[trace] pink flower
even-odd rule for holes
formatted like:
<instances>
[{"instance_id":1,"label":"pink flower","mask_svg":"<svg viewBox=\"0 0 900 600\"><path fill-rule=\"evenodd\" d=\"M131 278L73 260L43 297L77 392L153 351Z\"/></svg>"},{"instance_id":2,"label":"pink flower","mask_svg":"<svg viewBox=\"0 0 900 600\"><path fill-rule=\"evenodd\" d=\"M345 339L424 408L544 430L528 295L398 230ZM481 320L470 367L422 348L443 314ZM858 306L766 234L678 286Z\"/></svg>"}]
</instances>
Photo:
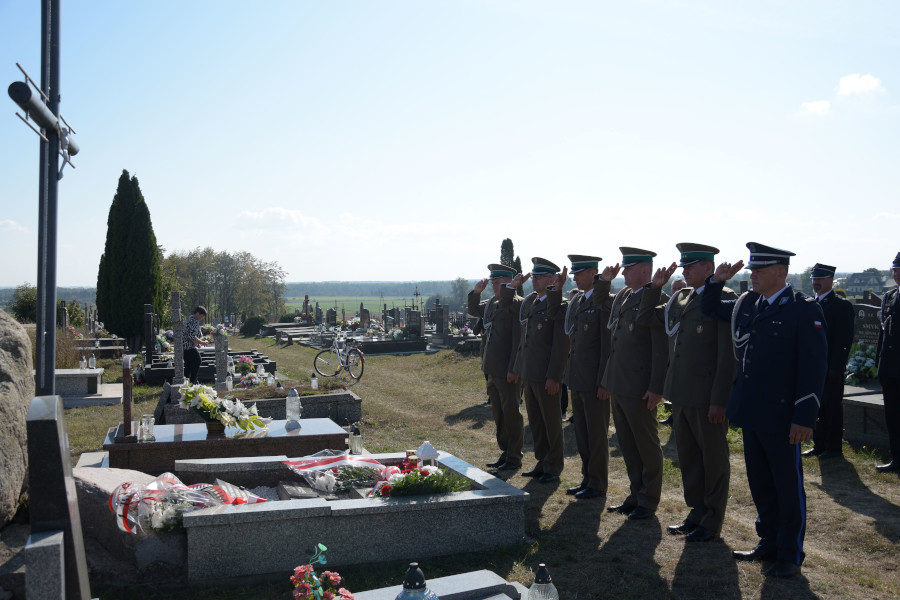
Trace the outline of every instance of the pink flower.
<instances>
[{"instance_id":1,"label":"pink flower","mask_svg":"<svg viewBox=\"0 0 900 600\"><path fill-rule=\"evenodd\" d=\"M327 571L323 571L320 577L320 580L323 586L327 586L334 587L338 586L341 582L341 578L339 574L335 572Z\"/></svg>"},{"instance_id":2,"label":"pink flower","mask_svg":"<svg viewBox=\"0 0 900 600\"><path fill-rule=\"evenodd\" d=\"M341 588L337 591L340 595L340 600L355 600L355 596L345 588Z\"/></svg>"},{"instance_id":3,"label":"pink flower","mask_svg":"<svg viewBox=\"0 0 900 600\"><path fill-rule=\"evenodd\" d=\"M335 598L333 593L329 591L324 591L322 597L323 595L324 600L334 600L334 598Z\"/></svg>"}]
</instances>

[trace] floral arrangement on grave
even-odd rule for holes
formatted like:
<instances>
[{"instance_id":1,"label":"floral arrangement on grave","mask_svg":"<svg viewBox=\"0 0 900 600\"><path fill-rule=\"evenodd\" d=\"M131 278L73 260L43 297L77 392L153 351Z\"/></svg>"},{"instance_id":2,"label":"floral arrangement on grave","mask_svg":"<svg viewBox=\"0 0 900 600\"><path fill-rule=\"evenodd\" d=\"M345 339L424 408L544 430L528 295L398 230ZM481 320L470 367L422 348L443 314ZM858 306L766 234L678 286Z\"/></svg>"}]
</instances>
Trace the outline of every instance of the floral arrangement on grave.
<instances>
[{"instance_id":1,"label":"floral arrangement on grave","mask_svg":"<svg viewBox=\"0 0 900 600\"><path fill-rule=\"evenodd\" d=\"M235 363L235 368L243 375L255 370L253 360L250 356L246 355L240 355Z\"/></svg>"},{"instance_id":2,"label":"floral arrangement on grave","mask_svg":"<svg viewBox=\"0 0 900 600\"><path fill-rule=\"evenodd\" d=\"M252 372L242 375L236 386L240 388L246 389L260 385L262 385L263 381L256 372Z\"/></svg>"},{"instance_id":3,"label":"floral arrangement on grave","mask_svg":"<svg viewBox=\"0 0 900 600\"><path fill-rule=\"evenodd\" d=\"M218 324L220 325L217 325L213 332L214 337L215 336L219 336L226 337L229 335L228 334L223 324Z\"/></svg>"},{"instance_id":4,"label":"floral arrangement on grave","mask_svg":"<svg viewBox=\"0 0 900 600\"><path fill-rule=\"evenodd\" d=\"M182 407L190 409L208 421L218 421L227 426L235 426L245 431L267 427L267 420L259 416L256 404L248 408L239 400L233 400L226 398L219 398L213 388L199 384L195 384L181 389L180 402Z\"/></svg>"},{"instance_id":5,"label":"floral arrangement on grave","mask_svg":"<svg viewBox=\"0 0 900 600\"><path fill-rule=\"evenodd\" d=\"M115 515L120 530L134 534L140 531L166 531L183 527L183 514L196 510L227 504L250 504L267 501L264 497L245 491L245 497L232 496L220 485L201 483L185 486L173 473L164 473L145 487L138 486L131 482L123 482L110 495L108 506Z\"/></svg>"},{"instance_id":6,"label":"floral arrangement on grave","mask_svg":"<svg viewBox=\"0 0 900 600\"><path fill-rule=\"evenodd\" d=\"M413 467L404 469L396 467L389 467L387 479L376 484L369 495L375 497L390 497L430 494L439 494L468 490L469 484L466 479L452 472L443 470L435 466Z\"/></svg>"},{"instance_id":7,"label":"floral arrangement on grave","mask_svg":"<svg viewBox=\"0 0 900 600\"><path fill-rule=\"evenodd\" d=\"M166 338L165 334L161 334L156 337L156 341L155 343L157 352L159 353L166 352L172 349L172 345Z\"/></svg>"},{"instance_id":8,"label":"floral arrangement on grave","mask_svg":"<svg viewBox=\"0 0 900 600\"><path fill-rule=\"evenodd\" d=\"M315 551L308 564L296 567L290 579L294 586L293 597L296 600L354 600L353 593L340 586L342 579L338 572L324 571L318 576L312 566L316 564L326 565L327 561L324 553L328 548L319 542L316 547Z\"/></svg>"},{"instance_id":9,"label":"floral arrangement on grave","mask_svg":"<svg viewBox=\"0 0 900 600\"><path fill-rule=\"evenodd\" d=\"M876 362L876 348L874 345L854 344L851 347L848 362L846 366L845 377L845 383L852 385L859 385L871 379L877 378L878 374L878 368Z\"/></svg>"},{"instance_id":10,"label":"floral arrangement on grave","mask_svg":"<svg viewBox=\"0 0 900 600\"><path fill-rule=\"evenodd\" d=\"M404 327L402 328L394 327L389 334L389 337L394 340L403 340L408 338L408 330Z\"/></svg>"},{"instance_id":11,"label":"floral arrangement on grave","mask_svg":"<svg viewBox=\"0 0 900 600\"><path fill-rule=\"evenodd\" d=\"M174 331L170 329L169 329L165 331L165 338L170 341L174 341Z\"/></svg>"},{"instance_id":12,"label":"floral arrangement on grave","mask_svg":"<svg viewBox=\"0 0 900 600\"><path fill-rule=\"evenodd\" d=\"M458 329L458 334L465 337L466 336L470 335L473 331L467 326L469 325L464 325L464 326Z\"/></svg>"}]
</instances>

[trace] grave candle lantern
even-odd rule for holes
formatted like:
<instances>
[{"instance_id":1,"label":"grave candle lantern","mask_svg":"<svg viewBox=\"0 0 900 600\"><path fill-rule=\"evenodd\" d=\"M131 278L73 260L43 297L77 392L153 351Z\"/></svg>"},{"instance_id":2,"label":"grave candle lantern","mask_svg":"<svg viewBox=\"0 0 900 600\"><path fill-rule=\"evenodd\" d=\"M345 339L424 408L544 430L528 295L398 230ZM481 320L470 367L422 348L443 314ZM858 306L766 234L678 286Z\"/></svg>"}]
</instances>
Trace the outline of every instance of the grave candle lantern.
<instances>
[{"instance_id":1,"label":"grave candle lantern","mask_svg":"<svg viewBox=\"0 0 900 600\"><path fill-rule=\"evenodd\" d=\"M296 389L292 387L286 398L286 420L290 422L293 421L299 421L302 409L299 395Z\"/></svg>"},{"instance_id":2,"label":"grave candle lantern","mask_svg":"<svg viewBox=\"0 0 900 600\"><path fill-rule=\"evenodd\" d=\"M405 575L401 592L397 595L396 600L439 600L439 597L427 587L424 574L416 562L409 563L409 567Z\"/></svg>"}]
</instances>

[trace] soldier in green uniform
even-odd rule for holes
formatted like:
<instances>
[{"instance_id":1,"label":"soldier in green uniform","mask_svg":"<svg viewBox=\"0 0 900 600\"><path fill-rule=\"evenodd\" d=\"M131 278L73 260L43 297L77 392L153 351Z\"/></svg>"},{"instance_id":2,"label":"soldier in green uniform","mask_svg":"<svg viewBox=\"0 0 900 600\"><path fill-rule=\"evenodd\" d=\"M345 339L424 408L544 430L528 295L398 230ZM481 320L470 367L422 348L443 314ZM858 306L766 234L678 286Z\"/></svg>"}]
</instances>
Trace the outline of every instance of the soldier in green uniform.
<instances>
[{"instance_id":1,"label":"soldier in green uniform","mask_svg":"<svg viewBox=\"0 0 900 600\"><path fill-rule=\"evenodd\" d=\"M672 423L682 476L685 502L691 510L682 523L667 528L671 534L685 534L688 542L709 541L721 533L728 498L730 475L729 451L726 437L728 425L724 415L737 365L732 346L729 324L702 313L700 306L706 280L715 271L714 258L719 251L714 247L691 243L681 243L676 245L681 254L680 264L687 286L674 293L668 303L660 303L661 290L677 266L673 263L670 267L657 270L648 289L644 290L638 320L647 325L651 320L661 322L669 338L668 364L664 387L664 397L673 403ZM722 298L737 299L735 292L725 289Z\"/></svg>"},{"instance_id":2,"label":"soldier in green uniform","mask_svg":"<svg viewBox=\"0 0 900 600\"><path fill-rule=\"evenodd\" d=\"M656 409L662 398L667 356L667 342L662 323L640 324L638 318L641 299L651 280L653 252L632 247L621 247L625 287L615 296L608 325L612 337L610 354L601 385L601 392L611 394L611 408L619 444L626 466L630 482L630 493L621 505L609 506L608 510L627 514L631 520L646 519L653 515L660 501L663 459L657 428ZM611 282L618 274L619 264L614 267L605 269L594 293L609 295ZM668 296L663 294L660 301L668 301Z\"/></svg>"},{"instance_id":3,"label":"soldier in green uniform","mask_svg":"<svg viewBox=\"0 0 900 600\"><path fill-rule=\"evenodd\" d=\"M519 409L519 386L514 370L520 336L519 311L523 299L514 292L501 300L501 288L508 284L516 274L514 269L500 264L489 264L490 277L477 283L468 296L468 314L482 318L484 327L483 338L482 369L487 379L487 390L496 427L496 438L501 454L498 460L486 465L499 471L516 469L521 465L524 434L524 421ZM493 286L493 296L484 302L480 300L482 293L489 283Z\"/></svg>"},{"instance_id":4,"label":"soldier in green uniform","mask_svg":"<svg viewBox=\"0 0 900 600\"><path fill-rule=\"evenodd\" d=\"M566 281L566 267L556 279L555 285L547 290L549 306L548 314L554 319L562 314L565 332L569 336L570 346L568 364L565 375L565 383L571 394L573 420L578 450L582 463L582 480L579 485L568 489L567 493L583 500L607 495L609 458L608 433L610 418L609 396L602 399L597 396L610 348L610 334L607 326L612 302L609 294L594 294L600 257L580 255L568 255L572 265L571 272L579 291L567 302L563 302L562 289Z\"/></svg>"},{"instance_id":5,"label":"soldier in green uniform","mask_svg":"<svg viewBox=\"0 0 900 600\"><path fill-rule=\"evenodd\" d=\"M520 311L521 337L516 365L516 374L520 377L524 392L526 410L534 442L534 451L537 462L534 468L522 475L539 478L542 483L557 483L564 466L564 446L561 421L560 398L560 384L564 374L569 348L569 340L565 333L562 314L552 319L548 313L547 288L554 280L559 269L554 263L539 257L533 257L533 271L528 275L516 275L510 284L501 289L501 298L507 298L531 276L533 283L534 291L523 300Z\"/></svg>"}]
</instances>

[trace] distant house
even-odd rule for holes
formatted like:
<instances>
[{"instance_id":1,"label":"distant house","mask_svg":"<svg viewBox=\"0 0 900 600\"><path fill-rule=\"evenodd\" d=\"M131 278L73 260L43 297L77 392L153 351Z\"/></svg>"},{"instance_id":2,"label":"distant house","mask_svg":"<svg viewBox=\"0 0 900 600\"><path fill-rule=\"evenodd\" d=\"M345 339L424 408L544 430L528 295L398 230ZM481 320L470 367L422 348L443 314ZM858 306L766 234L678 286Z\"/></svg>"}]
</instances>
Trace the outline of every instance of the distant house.
<instances>
[{"instance_id":1,"label":"distant house","mask_svg":"<svg viewBox=\"0 0 900 600\"><path fill-rule=\"evenodd\" d=\"M884 291L886 280L884 274L866 273L854 273L847 277L844 288L849 296L861 296L866 291L872 291L880 295Z\"/></svg>"}]
</instances>

